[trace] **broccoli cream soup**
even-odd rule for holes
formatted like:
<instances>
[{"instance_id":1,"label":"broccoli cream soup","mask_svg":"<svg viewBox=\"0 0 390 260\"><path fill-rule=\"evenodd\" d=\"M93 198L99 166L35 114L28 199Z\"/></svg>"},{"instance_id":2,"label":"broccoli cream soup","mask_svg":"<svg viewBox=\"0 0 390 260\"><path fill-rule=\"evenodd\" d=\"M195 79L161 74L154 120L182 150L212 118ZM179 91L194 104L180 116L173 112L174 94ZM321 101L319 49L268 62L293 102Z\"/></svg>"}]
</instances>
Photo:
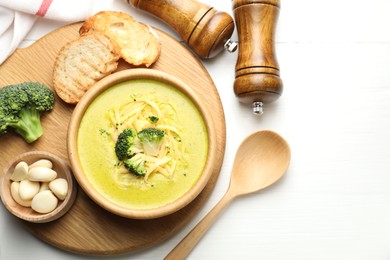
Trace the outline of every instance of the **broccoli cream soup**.
<instances>
[{"instance_id":1,"label":"broccoli cream soup","mask_svg":"<svg viewBox=\"0 0 390 260\"><path fill-rule=\"evenodd\" d=\"M203 170L207 158L208 144L208 138L206 128L200 113L188 97L176 89L166 84L152 80L131 80L111 87L101 94L92 102L83 116L78 133L77 145L81 166L89 181L104 197L121 206L142 209L149 209L159 207L172 202L180 197L194 185Z\"/></svg>"}]
</instances>

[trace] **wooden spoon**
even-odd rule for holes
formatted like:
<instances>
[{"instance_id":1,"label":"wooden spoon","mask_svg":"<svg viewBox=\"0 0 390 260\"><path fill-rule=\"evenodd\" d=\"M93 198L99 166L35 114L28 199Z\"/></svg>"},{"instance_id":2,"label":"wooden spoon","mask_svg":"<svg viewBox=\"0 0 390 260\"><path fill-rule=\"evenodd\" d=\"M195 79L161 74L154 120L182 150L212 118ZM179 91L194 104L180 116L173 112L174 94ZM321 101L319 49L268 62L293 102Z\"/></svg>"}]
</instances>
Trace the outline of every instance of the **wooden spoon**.
<instances>
[{"instance_id":1,"label":"wooden spoon","mask_svg":"<svg viewBox=\"0 0 390 260\"><path fill-rule=\"evenodd\" d=\"M271 131L258 131L247 137L241 144L236 154L231 175L229 188L224 196L219 202L187 236L167 255L165 259L184 259L190 252L211 225L222 210L236 197L258 191L267 187L274 183L282 177L287 169L290 161L291 153L288 143L280 136L276 133Z\"/></svg>"}]
</instances>

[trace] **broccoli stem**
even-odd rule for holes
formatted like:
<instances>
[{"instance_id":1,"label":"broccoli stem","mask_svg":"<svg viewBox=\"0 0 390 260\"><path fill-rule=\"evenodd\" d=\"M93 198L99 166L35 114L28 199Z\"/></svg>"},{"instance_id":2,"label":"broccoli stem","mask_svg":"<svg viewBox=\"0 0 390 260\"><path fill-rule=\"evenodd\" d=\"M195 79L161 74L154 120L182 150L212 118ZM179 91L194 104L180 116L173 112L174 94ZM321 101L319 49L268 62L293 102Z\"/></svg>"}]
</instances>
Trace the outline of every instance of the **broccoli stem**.
<instances>
[{"instance_id":1,"label":"broccoli stem","mask_svg":"<svg viewBox=\"0 0 390 260\"><path fill-rule=\"evenodd\" d=\"M33 107L29 108L23 108L20 112L19 114L20 120L13 124L11 125L14 127L14 131L23 137L26 141L26 142L31 143L38 139L44 132L40 120L40 113Z\"/></svg>"}]
</instances>

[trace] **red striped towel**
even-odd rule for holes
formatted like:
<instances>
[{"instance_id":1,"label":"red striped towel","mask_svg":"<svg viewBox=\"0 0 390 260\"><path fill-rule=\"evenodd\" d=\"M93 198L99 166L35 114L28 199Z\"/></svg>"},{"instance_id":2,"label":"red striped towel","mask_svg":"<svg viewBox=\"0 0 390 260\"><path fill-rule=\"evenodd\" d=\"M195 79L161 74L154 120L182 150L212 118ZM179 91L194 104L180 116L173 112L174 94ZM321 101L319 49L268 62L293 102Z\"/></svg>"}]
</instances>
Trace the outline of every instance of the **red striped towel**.
<instances>
[{"instance_id":1,"label":"red striped towel","mask_svg":"<svg viewBox=\"0 0 390 260\"><path fill-rule=\"evenodd\" d=\"M0 65L8 58L19 45L33 26L37 19L50 19L59 21L72 22L81 21L85 19L89 16L99 11L103 10L110 9L114 0L0 0L0 15L1 19L0 26Z\"/></svg>"}]
</instances>

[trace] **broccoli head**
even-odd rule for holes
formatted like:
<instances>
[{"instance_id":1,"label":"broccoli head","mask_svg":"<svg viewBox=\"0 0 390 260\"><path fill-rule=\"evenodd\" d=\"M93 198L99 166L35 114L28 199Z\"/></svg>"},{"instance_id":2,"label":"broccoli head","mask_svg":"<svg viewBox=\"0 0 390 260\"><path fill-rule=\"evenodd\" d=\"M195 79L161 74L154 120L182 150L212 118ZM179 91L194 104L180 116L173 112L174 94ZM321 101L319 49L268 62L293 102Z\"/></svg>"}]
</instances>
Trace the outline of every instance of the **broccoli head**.
<instances>
[{"instance_id":1,"label":"broccoli head","mask_svg":"<svg viewBox=\"0 0 390 260\"><path fill-rule=\"evenodd\" d=\"M117 156L120 161L124 160L124 159L132 157L133 155L142 151L142 149L140 148L138 140L136 131L133 129L125 129L119 134L115 147L115 152Z\"/></svg>"},{"instance_id":2,"label":"broccoli head","mask_svg":"<svg viewBox=\"0 0 390 260\"><path fill-rule=\"evenodd\" d=\"M52 110L54 106L54 92L44 85L40 83L32 82L26 82L18 84L6 86L0 89L0 134L7 132L8 128L13 128L13 130L24 138L26 142L30 143L38 139L44 133L40 120L40 116L42 112Z\"/></svg>"},{"instance_id":3,"label":"broccoli head","mask_svg":"<svg viewBox=\"0 0 390 260\"><path fill-rule=\"evenodd\" d=\"M138 133L138 137L146 155L153 156L157 156L160 150L160 149L165 133L163 130L161 130L154 128L147 128L142 130Z\"/></svg>"},{"instance_id":4,"label":"broccoli head","mask_svg":"<svg viewBox=\"0 0 390 260\"><path fill-rule=\"evenodd\" d=\"M145 164L146 160L145 159L145 155L141 153L137 153L137 154L130 158L125 160L124 162L124 166L126 167L128 171L136 175L140 176L144 176L146 173L146 169Z\"/></svg>"}]
</instances>

